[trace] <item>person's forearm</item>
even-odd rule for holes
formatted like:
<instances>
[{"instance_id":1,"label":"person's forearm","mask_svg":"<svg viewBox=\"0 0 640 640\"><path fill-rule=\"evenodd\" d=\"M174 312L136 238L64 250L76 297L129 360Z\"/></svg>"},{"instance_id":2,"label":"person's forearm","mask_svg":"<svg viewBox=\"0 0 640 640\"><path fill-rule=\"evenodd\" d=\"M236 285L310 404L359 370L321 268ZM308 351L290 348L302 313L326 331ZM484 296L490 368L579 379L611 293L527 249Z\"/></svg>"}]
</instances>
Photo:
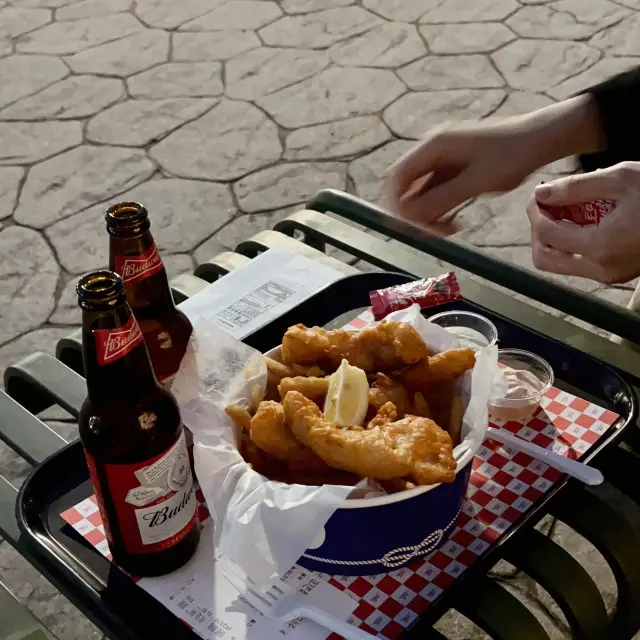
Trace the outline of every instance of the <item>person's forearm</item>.
<instances>
[{"instance_id":1,"label":"person's forearm","mask_svg":"<svg viewBox=\"0 0 640 640\"><path fill-rule=\"evenodd\" d=\"M604 146L600 152L583 154L580 158L582 166L586 171L611 166L622 161L640 161L640 127L638 127L638 110L640 106L640 66L613 77L585 91L590 97L598 112L598 116L605 140Z\"/></svg>"},{"instance_id":2,"label":"person's forearm","mask_svg":"<svg viewBox=\"0 0 640 640\"><path fill-rule=\"evenodd\" d=\"M544 165L565 157L601 152L606 146L605 136L601 126L598 108L590 94L584 94L541 109L524 116L526 125L533 134L531 138L536 148L530 151L535 153L540 166Z\"/></svg>"}]
</instances>

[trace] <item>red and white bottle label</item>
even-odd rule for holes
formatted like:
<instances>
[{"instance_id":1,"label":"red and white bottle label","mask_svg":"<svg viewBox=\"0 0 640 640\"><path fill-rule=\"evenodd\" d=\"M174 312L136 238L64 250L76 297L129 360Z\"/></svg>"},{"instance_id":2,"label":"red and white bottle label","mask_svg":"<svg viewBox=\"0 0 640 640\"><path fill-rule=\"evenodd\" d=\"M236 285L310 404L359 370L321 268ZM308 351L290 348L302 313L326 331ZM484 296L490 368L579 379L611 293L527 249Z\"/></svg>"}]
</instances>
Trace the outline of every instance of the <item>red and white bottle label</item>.
<instances>
[{"instance_id":1,"label":"red and white bottle label","mask_svg":"<svg viewBox=\"0 0 640 640\"><path fill-rule=\"evenodd\" d=\"M112 542L112 534L116 527L124 541L125 549L131 553L152 553L170 548L186 537L197 524L196 510L197 504L185 438L184 430L179 439L168 451L144 462L133 464L104 464L107 487L100 487L94 461L90 455L86 454L92 480L96 489L96 494L105 526L105 532L109 532L108 541ZM113 502L118 522L107 522L102 496L108 492Z\"/></svg>"},{"instance_id":2,"label":"red and white bottle label","mask_svg":"<svg viewBox=\"0 0 640 640\"><path fill-rule=\"evenodd\" d=\"M116 255L114 261L114 271L120 275L125 285L129 284L136 281L145 279L163 269L163 263L157 248L154 242L145 253L134 256Z\"/></svg>"},{"instance_id":3,"label":"red and white bottle label","mask_svg":"<svg viewBox=\"0 0 640 640\"><path fill-rule=\"evenodd\" d=\"M160 380L159 381L166 389L170 391L177 374L177 372L158 379Z\"/></svg>"},{"instance_id":4,"label":"red and white bottle label","mask_svg":"<svg viewBox=\"0 0 640 640\"><path fill-rule=\"evenodd\" d=\"M97 361L100 366L110 364L115 361L124 356L143 341L143 336L139 326L133 315L125 326L109 329L94 329L93 332L96 342Z\"/></svg>"}]
</instances>

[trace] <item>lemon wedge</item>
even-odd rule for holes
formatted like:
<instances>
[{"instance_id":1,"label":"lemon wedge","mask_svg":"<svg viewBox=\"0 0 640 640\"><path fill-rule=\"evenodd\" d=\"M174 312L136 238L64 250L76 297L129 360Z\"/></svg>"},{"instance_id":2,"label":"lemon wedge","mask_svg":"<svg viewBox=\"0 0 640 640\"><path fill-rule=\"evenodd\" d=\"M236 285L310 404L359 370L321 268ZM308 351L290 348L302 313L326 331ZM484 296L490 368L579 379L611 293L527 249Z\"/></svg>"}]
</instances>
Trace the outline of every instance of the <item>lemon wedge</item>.
<instances>
[{"instance_id":1,"label":"lemon wedge","mask_svg":"<svg viewBox=\"0 0 640 640\"><path fill-rule=\"evenodd\" d=\"M350 365L347 360L343 359L339 368L330 377L330 381L324 408L324 416L327 421L340 426L362 425L368 409L368 392L369 386L366 374L362 369Z\"/></svg>"}]
</instances>

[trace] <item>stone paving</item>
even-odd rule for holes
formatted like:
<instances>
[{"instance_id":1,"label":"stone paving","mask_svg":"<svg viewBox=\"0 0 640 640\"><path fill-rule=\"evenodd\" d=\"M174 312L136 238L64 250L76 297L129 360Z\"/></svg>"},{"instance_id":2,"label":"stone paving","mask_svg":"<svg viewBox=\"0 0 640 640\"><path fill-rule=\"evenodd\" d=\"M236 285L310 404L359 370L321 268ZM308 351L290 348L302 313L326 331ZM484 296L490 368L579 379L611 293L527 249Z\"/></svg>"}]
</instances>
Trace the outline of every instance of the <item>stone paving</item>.
<instances>
[{"instance_id":1,"label":"stone paving","mask_svg":"<svg viewBox=\"0 0 640 640\"><path fill-rule=\"evenodd\" d=\"M322 187L344 188L372 201L380 201L384 171L430 127L445 120L504 116L543 106L638 63L640 55L640 0L93 0L0 0L0 368L36 349L51 350L56 341L78 325L73 288L78 275L107 263L106 242L102 215L106 203L119 199L142 200L151 210L154 234L171 276L192 270L197 262L233 246L254 232L272 226ZM535 181L573 171L571 161L548 166L512 194L475 200L457 214L466 227L461 237L500 257L531 267L525 202ZM62 638L95 638L98 633L4 544L0 544L0 577ZM630 286L608 288L571 278L572 285L623 305L630 295ZM1 470L19 484L27 468L4 450ZM52 410L44 417L67 437L75 430L67 415ZM447 625L450 637L482 637L458 620ZM562 636L561 616L536 605L549 619L554 638ZM611 595L611 580L604 588Z\"/></svg>"}]
</instances>

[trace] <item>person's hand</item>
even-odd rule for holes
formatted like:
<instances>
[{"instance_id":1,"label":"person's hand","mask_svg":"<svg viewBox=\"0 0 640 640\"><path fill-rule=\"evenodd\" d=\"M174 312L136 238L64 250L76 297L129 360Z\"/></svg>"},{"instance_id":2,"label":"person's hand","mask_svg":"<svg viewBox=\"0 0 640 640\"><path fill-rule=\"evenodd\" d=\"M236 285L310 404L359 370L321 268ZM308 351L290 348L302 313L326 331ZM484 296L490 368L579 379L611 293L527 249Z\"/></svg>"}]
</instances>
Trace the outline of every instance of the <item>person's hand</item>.
<instances>
[{"instance_id":1,"label":"person's hand","mask_svg":"<svg viewBox=\"0 0 640 640\"><path fill-rule=\"evenodd\" d=\"M597 150L602 144L598 118L589 96L580 96L531 113L502 120L465 123L441 127L429 133L423 141L391 167L388 188L388 198L392 212L403 218L426 225L433 224L442 216L467 200L483 193L508 191L516 187L532 172L541 166L569 155Z\"/></svg>"},{"instance_id":2,"label":"person's hand","mask_svg":"<svg viewBox=\"0 0 640 640\"><path fill-rule=\"evenodd\" d=\"M446 125L428 134L424 141L410 151L391 168L388 192L392 211L402 217L423 224L430 224L465 201L482 193L507 191L516 187L538 166L532 154L528 153L528 130L517 122L509 121L496 123L484 122Z\"/></svg>"},{"instance_id":3,"label":"person's hand","mask_svg":"<svg viewBox=\"0 0 640 640\"><path fill-rule=\"evenodd\" d=\"M585 277L606 284L612 284L626 282L640 275L640 162L625 162L606 169L561 179L538 186L527 207L527 212L531 225L533 263L539 269L559 274ZM537 201L546 205L555 206L588 202L594 200L612 200L616 202L616 208L606 215L598 225L579 226L569 222L553 220L537 206Z\"/></svg>"}]
</instances>

